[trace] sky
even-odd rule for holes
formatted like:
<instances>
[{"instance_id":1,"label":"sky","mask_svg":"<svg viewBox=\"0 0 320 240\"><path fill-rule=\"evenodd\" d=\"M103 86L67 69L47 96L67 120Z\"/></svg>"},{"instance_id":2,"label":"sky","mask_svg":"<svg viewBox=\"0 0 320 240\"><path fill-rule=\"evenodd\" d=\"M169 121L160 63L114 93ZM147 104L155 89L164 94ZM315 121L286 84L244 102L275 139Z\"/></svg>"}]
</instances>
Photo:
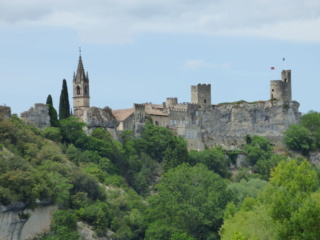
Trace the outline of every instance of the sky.
<instances>
[{"instance_id":1,"label":"sky","mask_svg":"<svg viewBox=\"0 0 320 240\"><path fill-rule=\"evenodd\" d=\"M180 0L9 0L0 0L0 105L10 106L12 113L19 113L26 111L36 103L45 103L48 95L52 95L54 107L58 110L63 78L67 80L70 102L72 107L72 77L77 68L80 46L84 69L88 72L90 81L90 106L102 107L108 106L113 109L131 108L134 103L150 102L159 104L165 101L167 97L177 97L179 102L191 102L191 86L200 83L211 84L212 104L242 100L250 102L270 99L270 80L280 80L282 69L292 69L292 98L300 103L300 112L305 113L311 110L320 111L320 68L319 64L320 42L320 0L314 0Z\"/></svg>"}]
</instances>

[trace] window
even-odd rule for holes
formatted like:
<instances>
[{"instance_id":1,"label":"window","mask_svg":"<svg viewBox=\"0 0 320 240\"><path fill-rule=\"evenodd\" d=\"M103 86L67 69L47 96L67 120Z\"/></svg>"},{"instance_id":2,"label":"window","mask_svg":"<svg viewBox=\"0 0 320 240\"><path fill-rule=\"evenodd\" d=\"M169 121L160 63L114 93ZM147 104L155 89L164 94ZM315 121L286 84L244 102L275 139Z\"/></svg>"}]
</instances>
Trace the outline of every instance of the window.
<instances>
[{"instance_id":1,"label":"window","mask_svg":"<svg viewBox=\"0 0 320 240\"><path fill-rule=\"evenodd\" d=\"M80 87L78 86L76 87L77 95L80 95Z\"/></svg>"},{"instance_id":2,"label":"window","mask_svg":"<svg viewBox=\"0 0 320 240\"><path fill-rule=\"evenodd\" d=\"M196 110L195 115L198 116L199 114L198 110L197 112Z\"/></svg>"}]
</instances>

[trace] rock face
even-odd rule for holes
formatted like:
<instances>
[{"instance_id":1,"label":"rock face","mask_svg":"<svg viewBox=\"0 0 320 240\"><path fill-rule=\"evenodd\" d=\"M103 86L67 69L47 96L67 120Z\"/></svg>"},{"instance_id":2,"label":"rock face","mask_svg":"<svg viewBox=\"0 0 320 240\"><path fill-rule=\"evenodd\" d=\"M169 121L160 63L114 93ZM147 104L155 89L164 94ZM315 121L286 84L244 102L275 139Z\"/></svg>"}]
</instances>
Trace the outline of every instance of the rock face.
<instances>
[{"instance_id":1,"label":"rock face","mask_svg":"<svg viewBox=\"0 0 320 240\"><path fill-rule=\"evenodd\" d=\"M115 129L118 127L119 123L116 119L114 115L112 114L112 110L108 107L103 108L103 109L95 107L91 107L91 108L85 110L82 119L87 125L87 134L91 134L92 130L99 127L106 129Z\"/></svg>"},{"instance_id":2,"label":"rock face","mask_svg":"<svg viewBox=\"0 0 320 240\"><path fill-rule=\"evenodd\" d=\"M246 135L259 135L267 138L274 144L280 143L283 139L283 131L287 129L292 124L296 124L300 121L301 113L298 111L299 103L295 101L282 103L277 101L260 101L262 102L250 103L245 102L232 104L224 104L216 105L205 108L201 111L200 130L200 139L206 146L211 147L221 145L227 148L232 148L232 146L238 146L245 143L245 139Z\"/></svg>"},{"instance_id":3,"label":"rock face","mask_svg":"<svg viewBox=\"0 0 320 240\"><path fill-rule=\"evenodd\" d=\"M25 205L22 203L16 203L5 207L5 206L0 205L0 240L20 240L33 239L39 234L49 231L53 212L58 208L55 206L42 206L38 207L33 210L25 209Z\"/></svg>"},{"instance_id":4,"label":"rock face","mask_svg":"<svg viewBox=\"0 0 320 240\"><path fill-rule=\"evenodd\" d=\"M0 106L0 118L2 118L7 119L11 117L11 108L6 106Z\"/></svg>"},{"instance_id":5,"label":"rock face","mask_svg":"<svg viewBox=\"0 0 320 240\"><path fill-rule=\"evenodd\" d=\"M27 123L32 125L40 129L42 129L46 127L51 127L50 122L49 109L48 105L39 103L37 103L27 111L24 112L20 114L20 117L26 121Z\"/></svg>"}]
</instances>

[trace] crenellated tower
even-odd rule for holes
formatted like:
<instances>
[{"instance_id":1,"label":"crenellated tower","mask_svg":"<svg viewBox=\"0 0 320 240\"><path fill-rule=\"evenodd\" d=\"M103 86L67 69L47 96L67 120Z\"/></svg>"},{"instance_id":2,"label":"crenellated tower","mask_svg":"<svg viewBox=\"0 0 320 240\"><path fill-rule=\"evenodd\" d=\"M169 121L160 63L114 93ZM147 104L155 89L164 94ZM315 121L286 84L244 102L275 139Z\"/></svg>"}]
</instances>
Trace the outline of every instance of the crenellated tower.
<instances>
[{"instance_id":1,"label":"crenellated tower","mask_svg":"<svg viewBox=\"0 0 320 240\"><path fill-rule=\"evenodd\" d=\"M191 86L191 103L197 104L199 106L210 106L211 104L211 85L209 84L199 84L197 85Z\"/></svg>"},{"instance_id":2,"label":"crenellated tower","mask_svg":"<svg viewBox=\"0 0 320 240\"><path fill-rule=\"evenodd\" d=\"M281 102L291 102L292 100L291 80L291 70L283 70L281 73L281 80L274 80L270 82L270 97L271 99L275 99Z\"/></svg>"},{"instance_id":3,"label":"crenellated tower","mask_svg":"<svg viewBox=\"0 0 320 240\"><path fill-rule=\"evenodd\" d=\"M83 65L82 59L80 54L79 58L77 71L73 76L73 102L74 116L78 117L82 117L84 113L84 110L90 108L89 84L89 82L88 71L86 74Z\"/></svg>"}]
</instances>

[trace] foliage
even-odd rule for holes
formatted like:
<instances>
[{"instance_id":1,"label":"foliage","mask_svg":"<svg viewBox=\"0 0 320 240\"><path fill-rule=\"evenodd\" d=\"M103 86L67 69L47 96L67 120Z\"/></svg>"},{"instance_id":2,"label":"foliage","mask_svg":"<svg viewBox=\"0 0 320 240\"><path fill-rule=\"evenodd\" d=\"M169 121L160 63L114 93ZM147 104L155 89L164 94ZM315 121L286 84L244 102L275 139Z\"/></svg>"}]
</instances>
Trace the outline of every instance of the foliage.
<instances>
[{"instance_id":1,"label":"foliage","mask_svg":"<svg viewBox=\"0 0 320 240\"><path fill-rule=\"evenodd\" d=\"M313 150L320 147L320 113L313 111L311 111L301 117L301 122L297 125L291 125L285 132L285 138L284 140L287 145L289 149L301 151L306 156Z\"/></svg>"},{"instance_id":2,"label":"foliage","mask_svg":"<svg viewBox=\"0 0 320 240\"><path fill-rule=\"evenodd\" d=\"M247 181L243 179L238 183L232 183L228 185L228 189L230 189L238 199L238 204L242 204L243 200L247 197L249 197L256 198L258 194L264 187L267 183L268 182L260 179L251 179L248 181Z\"/></svg>"},{"instance_id":3,"label":"foliage","mask_svg":"<svg viewBox=\"0 0 320 240\"><path fill-rule=\"evenodd\" d=\"M316 170L306 161L289 160L291 161L281 161L278 165L271 173L270 184L266 185L264 189L256 200L246 198L239 211L234 214L233 217L226 218L223 226L220 232L222 239L231 239L237 232L242 234L248 239L318 239L320 232L319 228L320 212L320 194L318 190L319 186L319 182Z\"/></svg>"},{"instance_id":4,"label":"foliage","mask_svg":"<svg viewBox=\"0 0 320 240\"><path fill-rule=\"evenodd\" d=\"M233 199L230 191L226 189L226 182L218 175L211 171L204 164L198 164L192 167L187 164L183 164L175 168L171 169L163 175L162 180L156 187L158 193L149 198L149 205L147 216L150 223L146 232L146 239L169 239L174 234L181 233L185 233L189 236L197 239L216 238L214 237L222 222L223 212L228 202Z\"/></svg>"},{"instance_id":5,"label":"foliage","mask_svg":"<svg viewBox=\"0 0 320 240\"><path fill-rule=\"evenodd\" d=\"M171 142L175 138L173 134L169 129L162 127L156 126L151 122L147 122L141 134L141 139L136 143L140 145L144 145L145 151L151 158L156 160L160 162L164 159L165 153Z\"/></svg>"},{"instance_id":6,"label":"foliage","mask_svg":"<svg viewBox=\"0 0 320 240\"><path fill-rule=\"evenodd\" d=\"M285 132L285 136L284 141L289 148L289 149L301 151L303 155L308 155L310 151L312 151L316 146L314 142L314 140L310 131L306 128L300 125L291 125Z\"/></svg>"},{"instance_id":7,"label":"foliage","mask_svg":"<svg viewBox=\"0 0 320 240\"><path fill-rule=\"evenodd\" d=\"M57 210L53 215L53 222L51 225L51 232L42 238L44 240L59 240L63 239L74 240L80 240L80 237L77 232L77 220L75 215L69 210Z\"/></svg>"},{"instance_id":8,"label":"foliage","mask_svg":"<svg viewBox=\"0 0 320 240\"><path fill-rule=\"evenodd\" d=\"M48 127L44 129L43 128L42 135L46 138L56 142L60 142L62 140L61 131L60 133L60 128L54 127Z\"/></svg>"},{"instance_id":9,"label":"foliage","mask_svg":"<svg viewBox=\"0 0 320 240\"><path fill-rule=\"evenodd\" d=\"M53 103L51 95L48 95L46 103L49 107L49 114L51 127L59 127L58 115L57 112L53 106Z\"/></svg>"},{"instance_id":10,"label":"foliage","mask_svg":"<svg viewBox=\"0 0 320 240\"><path fill-rule=\"evenodd\" d=\"M70 108L68 92L67 83L65 79L63 79L63 83L61 92L60 96L59 111L59 119L65 119L69 117L70 117Z\"/></svg>"},{"instance_id":11,"label":"foliage","mask_svg":"<svg viewBox=\"0 0 320 240\"><path fill-rule=\"evenodd\" d=\"M256 164L259 160L268 160L271 156L273 148L272 147L270 144L270 142L265 138L260 136L254 135L251 140L250 144L245 145L244 148L247 153L247 157L250 165L252 166Z\"/></svg>"},{"instance_id":12,"label":"foliage","mask_svg":"<svg viewBox=\"0 0 320 240\"><path fill-rule=\"evenodd\" d=\"M224 152L221 148L217 147L214 148L205 150L201 152L197 151L194 150L189 152L189 160L191 165L193 166L197 164L197 163L201 163L208 167L209 170L212 170L217 173L222 177L229 178L231 175L229 168L230 163Z\"/></svg>"}]
</instances>

